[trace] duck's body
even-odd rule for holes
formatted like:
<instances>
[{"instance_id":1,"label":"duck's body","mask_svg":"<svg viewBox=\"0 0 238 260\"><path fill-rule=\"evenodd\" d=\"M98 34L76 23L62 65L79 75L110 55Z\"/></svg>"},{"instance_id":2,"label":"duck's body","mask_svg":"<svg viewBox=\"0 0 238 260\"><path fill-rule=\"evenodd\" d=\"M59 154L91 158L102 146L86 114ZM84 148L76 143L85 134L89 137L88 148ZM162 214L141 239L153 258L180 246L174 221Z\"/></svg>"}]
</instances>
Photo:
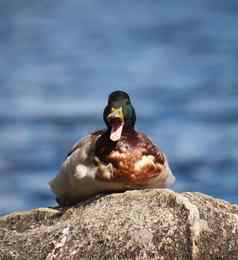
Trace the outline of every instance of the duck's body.
<instances>
[{"instance_id":1,"label":"duck's body","mask_svg":"<svg viewBox=\"0 0 238 260\"><path fill-rule=\"evenodd\" d=\"M135 131L134 126L126 123L123 128L118 121L112 123L106 122L112 126L106 130L98 131L86 137L76 144L68 155L61 168L59 173L49 184L51 188L55 193L60 204L73 204L83 199L102 192L125 191L125 190L141 188L165 188L174 183L175 179L169 167L165 154L162 153L159 148L152 143L150 139L143 134ZM104 118L111 118L111 110L107 106L105 111L110 110L104 114Z\"/></svg>"}]
</instances>

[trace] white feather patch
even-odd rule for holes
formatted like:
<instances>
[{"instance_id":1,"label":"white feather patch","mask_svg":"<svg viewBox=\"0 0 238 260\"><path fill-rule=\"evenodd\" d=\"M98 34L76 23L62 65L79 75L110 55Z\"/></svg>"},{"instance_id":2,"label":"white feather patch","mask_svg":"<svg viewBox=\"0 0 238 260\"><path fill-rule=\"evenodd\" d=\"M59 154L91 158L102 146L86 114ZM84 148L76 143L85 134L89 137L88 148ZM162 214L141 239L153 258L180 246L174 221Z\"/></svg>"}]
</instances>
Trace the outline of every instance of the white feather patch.
<instances>
[{"instance_id":1,"label":"white feather patch","mask_svg":"<svg viewBox=\"0 0 238 260\"><path fill-rule=\"evenodd\" d=\"M143 155L141 159L137 161L136 160L135 167L134 165L136 171L139 171L148 165L154 165L154 158L155 160L154 156L150 155Z\"/></svg>"}]
</instances>

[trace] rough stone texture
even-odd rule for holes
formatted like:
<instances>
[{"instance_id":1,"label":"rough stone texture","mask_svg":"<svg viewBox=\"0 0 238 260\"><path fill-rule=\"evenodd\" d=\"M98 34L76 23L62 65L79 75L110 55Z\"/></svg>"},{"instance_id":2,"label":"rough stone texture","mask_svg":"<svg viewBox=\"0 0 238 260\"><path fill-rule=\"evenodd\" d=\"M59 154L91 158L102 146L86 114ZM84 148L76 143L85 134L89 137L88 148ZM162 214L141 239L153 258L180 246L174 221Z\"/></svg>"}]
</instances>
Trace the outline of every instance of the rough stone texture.
<instances>
[{"instance_id":1,"label":"rough stone texture","mask_svg":"<svg viewBox=\"0 0 238 260\"><path fill-rule=\"evenodd\" d=\"M60 209L36 209L29 212L18 212L0 218L0 260L21 259L28 260L35 259L57 260L64 259L188 259L238 259L238 206L198 193L178 193L168 190L138 190L98 197L81 203L75 207Z\"/></svg>"}]
</instances>

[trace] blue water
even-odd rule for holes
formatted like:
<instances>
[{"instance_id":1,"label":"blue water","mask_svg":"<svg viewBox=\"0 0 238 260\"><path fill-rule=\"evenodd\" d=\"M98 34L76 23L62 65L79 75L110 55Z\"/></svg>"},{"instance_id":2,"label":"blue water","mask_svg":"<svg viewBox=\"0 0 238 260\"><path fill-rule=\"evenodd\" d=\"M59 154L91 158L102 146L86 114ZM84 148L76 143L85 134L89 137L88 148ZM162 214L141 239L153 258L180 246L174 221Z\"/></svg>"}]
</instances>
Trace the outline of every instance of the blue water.
<instances>
[{"instance_id":1,"label":"blue water","mask_svg":"<svg viewBox=\"0 0 238 260\"><path fill-rule=\"evenodd\" d=\"M103 128L102 113L108 95L112 90L122 89L128 91L131 96L138 115L137 128L152 137L168 155L170 163L177 180L174 191L200 191L238 204L238 73L238 0L224 0L130 1L78 1L31 1L23 0L18 2L0 1L0 139L0 214L12 211L54 205L54 197L48 188L47 183L57 172L65 155L76 140L97 129Z\"/></svg>"}]
</instances>

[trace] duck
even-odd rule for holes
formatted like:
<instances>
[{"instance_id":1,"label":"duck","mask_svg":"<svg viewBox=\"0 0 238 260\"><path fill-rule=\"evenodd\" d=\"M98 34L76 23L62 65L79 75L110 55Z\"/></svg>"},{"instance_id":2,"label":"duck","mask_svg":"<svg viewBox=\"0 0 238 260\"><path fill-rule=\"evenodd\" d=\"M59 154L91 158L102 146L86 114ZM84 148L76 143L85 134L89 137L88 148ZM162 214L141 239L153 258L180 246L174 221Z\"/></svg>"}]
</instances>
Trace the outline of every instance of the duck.
<instances>
[{"instance_id":1,"label":"duck","mask_svg":"<svg viewBox=\"0 0 238 260\"><path fill-rule=\"evenodd\" d=\"M136 131L136 113L128 94L122 90L118 90L113 92L109 95L107 103L103 113L103 118L107 129L98 130L81 139L75 144L67 155L57 175L49 182L49 186L55 195L57 203L61 206L70 206L78 203L93 196L104 193L122 192L127 190L153 188L168 188L175 182L175 178L170 168L166 155L160 150L159 146L153 143L152 140L143 133Z\"/></svg>"}]
</instances>

